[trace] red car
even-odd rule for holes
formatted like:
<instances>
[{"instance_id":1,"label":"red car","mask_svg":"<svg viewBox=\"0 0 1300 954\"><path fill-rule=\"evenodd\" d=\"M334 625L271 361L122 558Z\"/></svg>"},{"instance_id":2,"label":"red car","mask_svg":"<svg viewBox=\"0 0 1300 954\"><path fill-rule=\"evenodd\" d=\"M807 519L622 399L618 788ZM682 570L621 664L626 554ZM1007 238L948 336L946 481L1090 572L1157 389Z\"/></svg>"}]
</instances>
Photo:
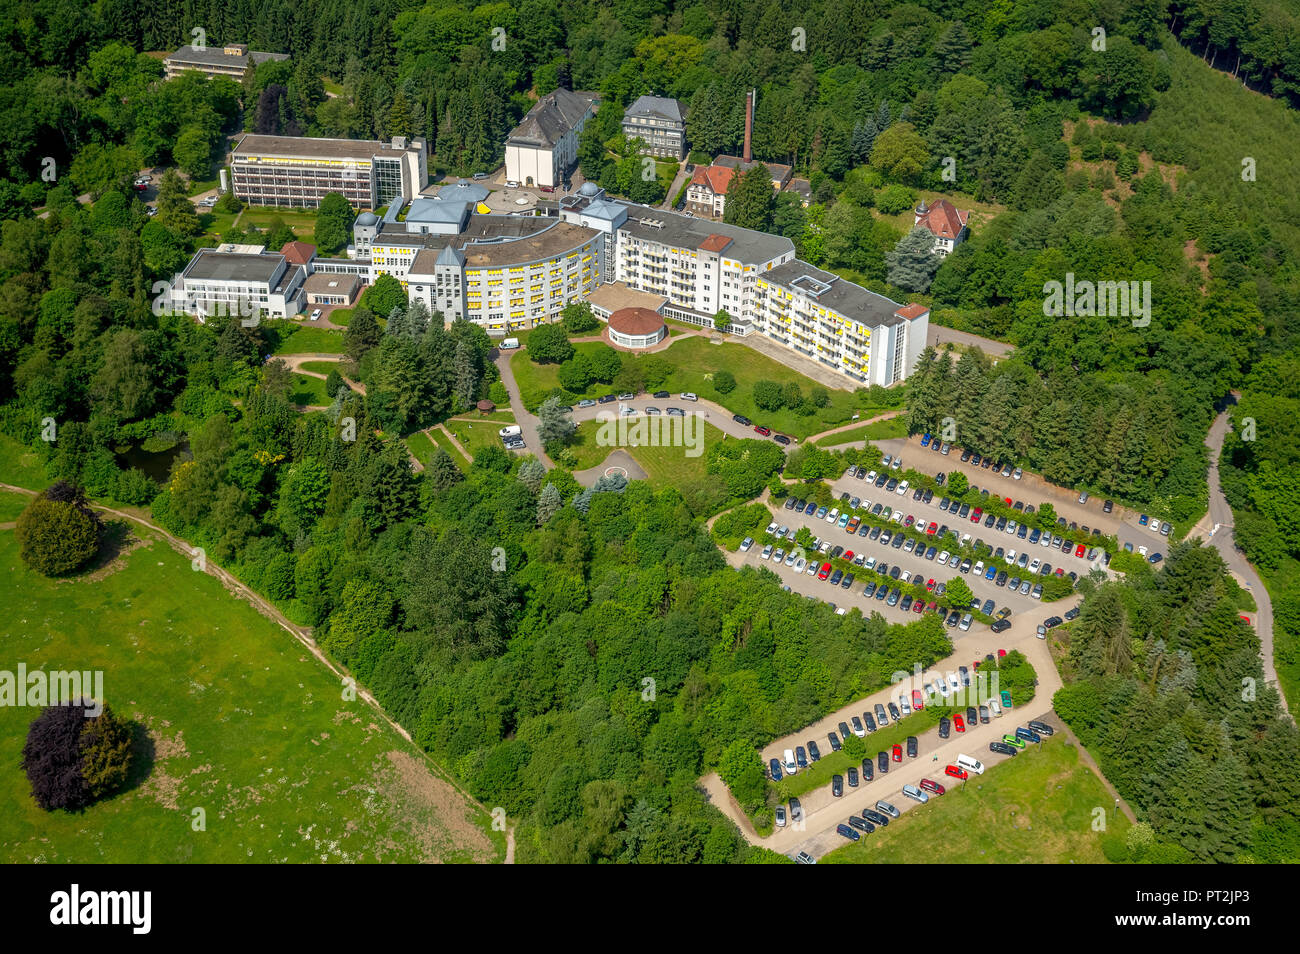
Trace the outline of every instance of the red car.
<instances>
[{"instance_id":1,"label":"red car","mask_svg":"<svg viewBox=\"0 0 1300 954\"><path fill-rule=\"evenodd\" d=\"M967 771L955 765L950 764L945 767L945 772L948 776L960 779L967 779L968 775Z\"/></svg>"},{"instance_id":2,"label":"red car","mask_svg":"<svg viewBox=\"0 0 1300 954\"><path fill-rule=\"evenodd\" d=\"M1012 499L1008 497L1004 498L1005 502L1008 506L1012 506Z\"/></svg>"},{"instance_id":3,"label":"red car","mask_svg":"<svg viewBox=\"0 0 1300 954\"><path fill-rule=\"evenodd\" d=\"M932 578L929 578L925 584L928 591L933 591L936 585L936 581Z\"/></svg>"},{"instance_id":4,"label":"red car","mask_svg":"<svg viewBox=\"0 0 1300 954\"><path fill-rule=\"evenodd\" d=\"M755 432L763 436L768 436L772 433L770 428L762 426L755 426L754 429Z\"/></svg>"},{"instance_id":5,"label":"red car","mask_svg":"<svg viewBox=\"0 0 1300 954\"><path fill-rule=\"evenodd\" d=\"M933 601L930 601L926 609L932 612L938 609L937 603Z\"/></svg>"},{"instance_id":6,"label":"red car","mask_svg":"<svg viewBox=\"0 0 1300 954\"><path fill-rule=\"evenodd\" d=\"M923 695L921 691L913 689L912 694L912 707L914 711L922 710L924 707Z\"/></svg>"},{"instance_id":7,"label":"red car","mask_svg":"<svg viewBox=\"0 0 1300 954\"><path fill-rule=\"evenodd\" d=\"M906 518L904 522L904 528L910 528L914 524L915 520L914 516L909 514Z\"/></svg>"},{"instance_id":8,"label":"red car","mask_svg":"<svg viewBox=\"0 0 1300 954\"><path fill-rule=\"evenodd\" d=\"M915 613L920 614L924 612L925 606L925 602L922 600L916 600L913 607Z\"/></svg>"},{"instance_id":9,"label":"red car","mask_svg":"<svg viewBox=\"0 0 1300 954\"><path fill-rule=\"evenodd\" d=\"M1000 648L998 651L998 657L1001 658L1006 656L1007 654L1006 650Z\"/></svg>"},{"instance_id":10,"label":"red car","mask_svg":"<svg viewBox=\"0 0 1300 954\"><path fill-rule=\"evenodd\" d=\"M957 732L964 732L966 727L964 719L961 714L954 713L953 718L953 725Z\"/></svg>"},{"instance_id":11,"label":"red car","mask_svg":"<svg viewBox=\"0 0 1300 954\"><path fill-rule=\"evenodd\" d=\"M920 788L937 795L941 795L945 794L946 789L940 784L928 779L922 779L919 784Z\"/></svg>"},{"instance_id":12,"label":"red car","mask_svg":"<svg viewBox=\"0 0 1300 954\"><path fill-rule=\"evenodd\" d=\"M844 553L842 557L845 561L852 562L855 556L854 551L849 550Z\"/></svg>"},{"instance_id":13,"label":"red car","mask_svg":"<svg viewBox=\"0 0 1300 954\"><path fill-rule=\"evenodd\" d=\"M970 515L970 520L977 523L981 520L983 513L982 508L976 507Z\"/></svg>"},{"instance_id":14,"label":"red car","mask_svg":"<svg viewBox=\"0 0 1300 954\"><path fill-rule=\"evenodd\" d=\"M891 756L893 761L898 762L902 762L902 747L898 744L892 745Z\"/></svg>"},{"instance_id":15,"label":"red car","mask_svg":"<svg viewBox=\"0 0 1300 954\"><path fill-rule=\"evenodd\" d=\"M1064 572L1063 568L1057 568L1054 572L1054 576L1060 577L1064 576Z\"/></svg>"},{"instance_id":16,"label":"red car","mask_svg":"<svg viewBox=\"0 0 1300 954\"><path fill-rule=\"evenodd\" d=\"M1082 543L1076 546L1075 557L1083 557L1086 552L1086 548Z\"/></svg>"},{"instance_id":17,"label":"red car","mask_svg":"<svg viewBox=\"0 0 1300 954\"><path fill-rule=\"evenodd\" d=\"M818 574L819 580L825 580L829 577L832 568L830 563L826 561L823 565Z\"/></svg>"},{"instance_id":18,"label":"red car","mask_svg":"<svg viewBox=\"0 0 1300 954\"><path fill-rule=\"evenodd\" d=\"M937 522L931 522L926 529L926 533L930 535L934 535L937 530Z\"/></svg>"}]
</instances>

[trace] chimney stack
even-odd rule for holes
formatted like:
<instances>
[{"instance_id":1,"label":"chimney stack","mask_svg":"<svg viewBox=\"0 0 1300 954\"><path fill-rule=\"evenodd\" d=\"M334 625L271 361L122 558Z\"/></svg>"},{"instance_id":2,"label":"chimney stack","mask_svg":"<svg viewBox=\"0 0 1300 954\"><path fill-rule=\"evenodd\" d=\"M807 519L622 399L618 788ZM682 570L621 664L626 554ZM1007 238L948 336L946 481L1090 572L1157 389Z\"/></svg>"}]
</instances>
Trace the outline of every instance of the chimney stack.
<instances>
[{"instance_id":1,"label":"chimney stack","mask_svg":"<svg viewBox=\"0 0 1300 954\"><path fill-rule=\"evenodd\" d=\"M743 160L747 163L752 160L751 145L753 122L753 116L756 94L756 90L751 89L746 95L746 115L744 135Z\"/></svg>"}]
</instances>

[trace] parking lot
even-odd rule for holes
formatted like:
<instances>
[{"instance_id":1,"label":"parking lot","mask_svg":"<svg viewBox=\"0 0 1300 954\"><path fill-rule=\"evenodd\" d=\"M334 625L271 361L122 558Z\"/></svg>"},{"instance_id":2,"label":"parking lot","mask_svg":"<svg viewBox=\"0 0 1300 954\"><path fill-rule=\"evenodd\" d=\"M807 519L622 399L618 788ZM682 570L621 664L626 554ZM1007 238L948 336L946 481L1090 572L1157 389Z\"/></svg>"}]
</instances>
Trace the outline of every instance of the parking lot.
<instances>
[{"instance_id":1,"label":"parking lot","mask_svg":"<svg viewBox=\"0 0 1300 954\"><path fill-rule=\"evenodd\" d=\"M1046 722L1060 733L1064 724L1051 710L1051 697L1062 683L1044 642L1036 638L1034 630L1039 617L1026 615L1003 634L994 634L985 626L964 635L955 654L926 670L920 682L930 681L933 674L953 672L963 665L973 670L973 661L1001 649L1017 649L1026 655L1039 677L1034 700L1028 704L1017 703L987 724L968 726L965 732L957 732L954 725L948 739L939 739L937 726L917 734L920 749L916 758L903 757L902 763L891 762L888 774L875 773L874 780L845 788L842 797L835 797L828 783L799 796L804 819L801 826L791 822L764 838L757 837L744 818L736 819L752 843L792 856L803 850L817 858L847 843L835 827L883 799L904 813L919 804L901 793L904 785L917 785L925 777L944 785L949 794L930 798L950 797L958 785L979 784L980 777L972 774L966 782L944 775L944 766L955 763L960 753L982 761L986 770L1012 757L1032 757L1033 744L1027 744L1018 756L1007 756L990 751L987 745L1033 720ZM765 767L771 758L782 758L784 750L816 741L824 756L829 753L828 733L836 730L839 723L873 710L876 703L896 702L900 691L911 683L884 688L764 747L761 753ZM1079 604L1077 595L1053 605L1057 611ZM866 733L867 754L874 760L880 747L872 745L872 733ZM862 834L868 842L875 834Z\"/></svg>"},{"instance_id":2,"label":"parking lot","mask_svg":"<svg viewBox=\"0 0 1300 954\"><path fill-rule=\"evenodd\" d=\"M784 544L787 555L792 547L801 558L826 562L828 555L806 553L791 541L798 528L804 527L833 547L837 545L858 554L900 569L899 579L888 581L891 588L904 586L903 574L945 584L961 576L982 604L991 599L996 609L1009 608L1013 614L1045 617L1058 612L1063 603L1046 603L976 575L973 565L965 575L957 568L942 565L921 555L919 543L913 553L878 540L850 534L822 518L773 504L774 522L789 529L786 541L773 543L773 553ZM1092 561L1037 544L941 510L942 497L936 493L930 503L913 499L910 491L901 497L865 480L845 476L831 483L836 499L843 491L862 498L858 513L879 502L915 518L914 527L904 529L902 521L891 524L896 538L898 529L915 539L925 538L941 553L952 546L925 532L931 523L948 527L960 535L971 534L971 542L982 540L994 550L998 547L1028 554L1029 561L1038 560L1083 576L1101 559ZM773 539L760 535L748 552L740 554L739 563L766 567L779 575L792 592L811 596L844 608L857 607L867 616L875 610L892 622L901 623L919 618L914 607L905 613L901 602L890 608L885 600L863 595L865 583L876 582L878 594L883 577L864 567L855 568L855 580L849 588L831 584L783 562L762 559L763 548ZM1010 578L1018 576L1033 583L1042 582L1042 575L984 556L985 568L995 566Z\"/></svg>"},{"instance_id":3,"label":"parking lot","mask_svg":"<svg viewBox=\"0 0 1300 954\"><path fill-rule=\"evenodd\" d=\"M1110 514L1103 513L1104 499L1091 496L1085 504L1078 503L1079 492L1049 483L1039 476L1026 471L1019 480L996 473L992 469L960 462L962 448L953 445L948 455L921 445L921 435L875 441L882 454L904 457L904 469L911 468L933 477L938 472L962 471L972 485L986 489L1002 498L1008 497L1038 506L1044 502L1050 502L1058 515L1084 526L1100 529L1104 535L1115 535L1121 546L1130 542L1135 549L1145 547L1151 552L1168 553L1170 539L1155 530L1139 525L1140 514L1116 504Z\"/></svg>"}]
</instances>

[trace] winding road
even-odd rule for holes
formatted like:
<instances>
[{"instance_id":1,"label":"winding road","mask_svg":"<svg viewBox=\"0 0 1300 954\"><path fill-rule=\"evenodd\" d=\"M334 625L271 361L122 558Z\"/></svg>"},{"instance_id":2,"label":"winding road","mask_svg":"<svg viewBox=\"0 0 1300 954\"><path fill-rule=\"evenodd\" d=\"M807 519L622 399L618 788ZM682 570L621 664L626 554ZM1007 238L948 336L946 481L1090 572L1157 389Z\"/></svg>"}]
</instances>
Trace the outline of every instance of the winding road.
<instances>
[{"instance_id":1,"label":"winding road","mask_svg":"<svg viewBox=\"0 0 1300 954\"><path fill-rule=\"evenodd\" d=\"M1256 603L1255 627L1260 640L1262 664L1266 682L1277 689L1284 711L1291 713L1278 679L1274 659L1273 615L1270 597L1264 582L1236 544L1234 533L1234 514L1221 488L1218 464L1222 446L1230 425L1229 413L1226 409L1218 414L1207 434L1205 444L1209 451L1208 485L1209 489L1209 509L1206 517L1198 527L1211 545L1215 547L1231 571L1243 580ZM1211 524L1207 532L1203 531L1206 523Z\"/></svg>"}]
</instances>

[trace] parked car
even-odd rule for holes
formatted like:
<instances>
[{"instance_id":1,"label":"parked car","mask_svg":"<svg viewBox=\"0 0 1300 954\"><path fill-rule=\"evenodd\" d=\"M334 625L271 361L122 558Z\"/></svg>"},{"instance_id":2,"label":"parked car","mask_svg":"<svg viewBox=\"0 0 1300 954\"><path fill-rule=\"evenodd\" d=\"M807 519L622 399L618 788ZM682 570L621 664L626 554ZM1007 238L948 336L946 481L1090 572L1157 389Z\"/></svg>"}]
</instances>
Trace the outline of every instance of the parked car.
<instances>
[{"instance_id":1,"label":"parked car","mask_svg":"<svg viewBox=\"0 0 1300 954\"><path fill-rule=\"evenodd\" d=\"M835 773L832 777L832 793L834 797L843 797L844 781L843 776Z\"/></svg>"}]
</instances>

